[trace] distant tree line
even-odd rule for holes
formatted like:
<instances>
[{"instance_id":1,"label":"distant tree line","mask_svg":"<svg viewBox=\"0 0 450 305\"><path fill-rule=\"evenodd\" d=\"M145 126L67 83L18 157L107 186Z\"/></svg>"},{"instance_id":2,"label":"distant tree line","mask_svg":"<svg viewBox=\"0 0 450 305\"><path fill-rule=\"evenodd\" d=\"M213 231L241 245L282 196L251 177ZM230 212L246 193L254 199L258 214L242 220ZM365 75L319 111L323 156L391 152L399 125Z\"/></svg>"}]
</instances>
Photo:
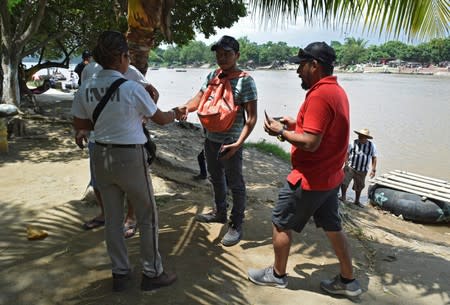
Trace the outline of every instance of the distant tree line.
<instances>
[{"instance_id":1,"label":"distant tree line","mask_svg":"<svg viewBox=\"0 0 450 305\"><path fill-rule=\"evenodd\" d=\"M438 39L434 39L429 42L416 45L411 45L398 41L389 41L383 44L367 46L367 41L363 39L359 39L348 37L343 43L336 41L332 41L331 44L336 51L337 59L337 64L345 66L354 64L365 63L379 63L397 59L410 62L417 62L423 64L437 64L450 61L450 38ZM149 60L151 65L155 66L162 65L190 65L215 64L214 52L209 51L211 46L199 41L192 41L183 46L170 46L165 49L159 48L155 49L151 54ZM239 63L242 65L264 66L279 62L288 62L297 54L299 47L288 46L286 42L268 42L263 44L259 44L249 41L248 37L238 38L240 45L240 58Z\"/></svg>"}]
</instances>

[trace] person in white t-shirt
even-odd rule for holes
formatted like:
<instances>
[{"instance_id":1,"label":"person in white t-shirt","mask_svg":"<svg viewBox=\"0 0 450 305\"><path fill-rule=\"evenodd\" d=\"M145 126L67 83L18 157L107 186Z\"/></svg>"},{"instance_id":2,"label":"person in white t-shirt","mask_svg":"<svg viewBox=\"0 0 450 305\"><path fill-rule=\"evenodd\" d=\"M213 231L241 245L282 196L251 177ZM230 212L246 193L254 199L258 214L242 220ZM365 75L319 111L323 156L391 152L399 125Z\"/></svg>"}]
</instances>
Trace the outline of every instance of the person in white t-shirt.
<instances>
[{"instance_id":1,"label":"person in white t-shirt","mask_svg":"<svg viewBox=\"0 0 450 305\"><path fill-rule=\"evenodd\" d=\"M148 171L146 151L143 145L147 140L142 129L142 120L150 119L161 126L183 117L185 109L176 108L166 112L160 110L145 89L134 81L126 81L115 91L99 116L93 127L92 121L93 113L102 97L114 81L122 77L128 69L129 61L128 45L124 34L114 31L105 31L99 37L93 53L95 59L104 69L95 76L84 82L76 93L72 107L73 123L76 132L75 139L77 145L83 147L90 129L95 130L95 141L93 160L98 187L104 201L105 219L105 235L107 248L112 264L112 275L113 291L121 291L126 289L130 282L131 268L123 232L123 202L125 193L136 210L137 225L140 231L142 273L141 290L147 291L172 284L177 278L175 274L164 271L158 247L158 214L151 181Z\"/></svg>"},{"instance_id":2,"label":"person in white t-shirt","mask_svg":"<svg viewBox=\"0 0 450 305\"><path fill-rule=\"evenodd\" d=\"M104 210L102 198L96 184L95 174L93 166L92 157L93 149L95 145L95 137L94 132L91 132L89 136L88 148L90 159L90 174L91 178L89 183L92 187L97 200L97 202L100 208L100 214L83 224L83 229L88 230L105 225L104 224ZM135 81L141 84L150 95L155 103L156 104L159 98L159 93L156 88L149 83L138 69L131 64L124 76L126 79ZM124 223L124 238L130 238L135 235L137 229L134 209L131 203L128 200L127 209L127 214ZM90 78L97 77L97 73L103 70L102 66L93 60L85 66L81 74L81 83L83 83Z\"/></svg>"}]
</instances>

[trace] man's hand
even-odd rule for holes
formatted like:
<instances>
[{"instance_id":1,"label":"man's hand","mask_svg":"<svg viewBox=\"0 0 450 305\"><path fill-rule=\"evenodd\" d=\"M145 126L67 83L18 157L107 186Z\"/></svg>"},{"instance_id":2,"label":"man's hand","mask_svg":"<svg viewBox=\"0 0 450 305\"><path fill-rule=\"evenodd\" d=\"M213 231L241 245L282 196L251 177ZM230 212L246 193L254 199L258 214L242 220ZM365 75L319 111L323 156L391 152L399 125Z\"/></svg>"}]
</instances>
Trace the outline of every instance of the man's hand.
<instances>
[{"instance_id":1,"label":"man's hand","mask_svg":"<svg viewBox=\"0 0 450 305\"><path fill-rule=\"evenodd\" d=\"M75 139L75 141L78 147L81 149L85 148L84 142L85 143L89 142L88 141L89 130L76 130Z\"/></svg>"},{"instance_id":2,"label":"man's hand","mask_svg":"<svg viewBox=\"0 0 450 305\"><path fill-rule=\"evenodd\" d=\"M155 104L157 104L159 97L159 93L158 91L153 85L149 84L145 87L145 89L149 94L153 100Z\"/></svg>"},{"instance_id":3,"label":"man's hand","mask_svg":"<svg viewBox=\"0 0 450 305\"><path fill-rule=\"evenodd\" d=\"M281 122L285 126L287 130L295 130L296 123L296 119L286 116L284 116L280 118L279 122Z\"/></svg>"},{"instance_id":4,"label":"man's hand","mask_svg":"<svg viewBox=\"0 0 450 305\"><path fill-rule=\"evenodd\" d=\"M271 136L278 136L282 132L284 128L284 124L282 123L281 122L281 118L280 121L279 121L269 117L266 112L265 115L264 128L265 132Z\"/></svg>"},{"instance_id":5,"label":"man's hand","mask_svg":"<svg viewBox=\"0 0 450 305\"><path fill-rule=\"evenodd\" d=\"M188 116L188 110L186 105L183 105L176 107L171 110L174 110L176 115L176 119L180 121L186 121Z\"/></svg>"},{"instance_id":6,"label":"man's hand","mask_svg":"<svg viewBox=\"0 0 450 305\"><path fill-rule=\"evenodd\" d=\"M235 143L227 144L223 144L220 149L219 151L218 158L220 160L226 160L231 158L236 152L240 147L236 142Z\"/></svg>"}]
</instances>

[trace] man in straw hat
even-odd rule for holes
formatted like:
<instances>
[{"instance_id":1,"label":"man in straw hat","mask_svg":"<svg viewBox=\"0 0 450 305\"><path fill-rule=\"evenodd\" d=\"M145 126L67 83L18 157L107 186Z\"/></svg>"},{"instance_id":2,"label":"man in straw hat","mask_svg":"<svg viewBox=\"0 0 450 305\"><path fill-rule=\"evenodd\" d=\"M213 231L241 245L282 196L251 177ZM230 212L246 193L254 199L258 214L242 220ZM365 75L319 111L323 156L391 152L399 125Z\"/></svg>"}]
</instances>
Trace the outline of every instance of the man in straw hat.
<instances>
[{"instance_id":1,"label":"man in straw hat","mask_svg":"<svg viewBox=\"0 0 450 305\"><path fill-rule=\"evenodd\" d=\"M355 199L354 203L359 206L364 207L360 202L360 195L365 186L365 179L369 170L369 165L371 164L370 178L374 177L376 173L377 155L375 144L368 139L374 139L370 134L369 129L365 128L358 131L354 129L354 133L358 134L358 138L354 140L352 144L349 144L348 159L344 169L345 175L345 179L341 186L341 200L345 202L347 189L351 181L353 180L353 189L355 192Z\"/></svg>"}]
</instances>

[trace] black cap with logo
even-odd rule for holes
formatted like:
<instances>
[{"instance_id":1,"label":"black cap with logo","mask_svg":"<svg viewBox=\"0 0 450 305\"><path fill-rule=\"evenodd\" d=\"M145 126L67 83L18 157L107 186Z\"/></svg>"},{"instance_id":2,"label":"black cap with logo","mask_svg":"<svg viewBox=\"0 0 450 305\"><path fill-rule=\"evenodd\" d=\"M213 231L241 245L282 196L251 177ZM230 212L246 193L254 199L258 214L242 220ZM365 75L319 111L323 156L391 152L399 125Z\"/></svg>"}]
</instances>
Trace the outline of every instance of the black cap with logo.
<instances>
[{"instance_id":1,"label":"black cap with logo","mask_svg":"<svg viewBox=\"0 0 450 305\"><path fill-rule=\"evenodd\" d=\"M324 42L314 42L311 43L303 49L299 49L299 51L295 61L296 63L300 63L302 61L311 59L315 59L320 62L324 64L329 66L333 66L336 56L334 49Z\"/></svg>"},{"instance_id":2,"label":"black cap with logo","mask_svg":"<svg viewBox=\"0 0 450 305\"><path fill-rule=\"evenodd\" d=\"M223 48L224 50L229 51L233 50L235 52L239 52L239 45L238 41L234 38L230 36L224 35L226 36L221 37L216 43L212 45L211 50L211 51L215 51L219 48Z\"/></svg>"}]
</instances>

